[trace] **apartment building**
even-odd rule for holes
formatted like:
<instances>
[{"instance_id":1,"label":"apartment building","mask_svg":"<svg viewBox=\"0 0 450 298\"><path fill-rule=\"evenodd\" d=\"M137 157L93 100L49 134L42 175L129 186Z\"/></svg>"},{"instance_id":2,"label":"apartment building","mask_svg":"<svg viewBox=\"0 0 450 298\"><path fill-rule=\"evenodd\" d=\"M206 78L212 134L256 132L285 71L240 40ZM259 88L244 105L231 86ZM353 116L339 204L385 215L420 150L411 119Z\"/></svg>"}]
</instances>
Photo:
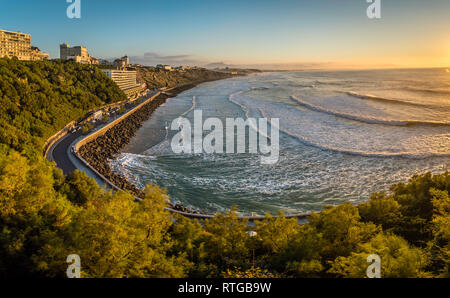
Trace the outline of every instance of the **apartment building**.
<instances>
[{"instance_id":1,"label":"apartment building","mask_svg":"<svg viewBox=\"0 0 450 298\"><path fill-rule=\"evenodd\" d=\"M31 46L31 51L30 60L35 61L44 60L48 60L49 58L49 54L44 52L41 52L39 48Z\"/></svg>"},{"instance_id":2,"label":"apartment building","mask_svg":"<svg viewBox=\"0 0 450 298\"><path fill-rule=\"evenodd\" d=\"M142 91L144 87L140 84L137 84L136 79L137 74L136 71L116 70L102 70L109 78L113 80L124 93L129 97L138 93Z\"/></svg>"},{"instance_id":3,"label":"apartment building","mask_svg":"<svg viewBox=\"0 0 450 298\"><path fill-rule=\"evenodd\" d=\"M63 60L73 60L76 62L84 64L94 64L96 59L91 57L88 52L86 48L86 47L81 46L77 46L71 47L67 44L65 43L60 45L60 58Z\"/></svg>"},{"instance_id":4,"label":"apartment building","mask_svg":"<svg viewBox=\"0 0 450 298\"><path fill-rule=\"evenodd\" d=\"M16 57L20 60L31 60L31 35L19 32L8 31L4 30L0 30L0 57L7 57L9 58Z\"/></svg>"},{"instance_id":5,"label":"apartment building","mask_svg":"<svg viewBox=\"0 0 450 298\"><path fill-rule=\"evenodd\" d=\"M11 58L16 57L20 60L32 61L45 60L49 59L49 54L41 51L36 47L31 46L31 35L23 33L4 30L0 30L0 58L4 57Z\"/></svg>"},{"instance_id":6,"label":"apartment building","mask_svg":"<svg viewBox=\"0 0 450 298\"><path fill-rule=\"evenodd\" d=\"M114 66L118 69L122 69L122 70L128 67L130 63L129 61L129 57L128 56L124 56L120 58L115 60L114 62Z\"/></svg>"}]
</instances>

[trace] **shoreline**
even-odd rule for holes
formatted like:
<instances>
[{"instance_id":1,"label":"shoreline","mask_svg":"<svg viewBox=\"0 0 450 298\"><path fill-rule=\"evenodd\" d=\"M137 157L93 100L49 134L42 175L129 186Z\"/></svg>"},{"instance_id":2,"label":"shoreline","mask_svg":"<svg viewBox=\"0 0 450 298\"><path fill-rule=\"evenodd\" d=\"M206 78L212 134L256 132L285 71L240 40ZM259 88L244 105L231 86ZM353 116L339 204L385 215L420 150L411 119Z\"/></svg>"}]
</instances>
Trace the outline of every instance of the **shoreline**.
<instances>
[{"instance_id":1,"label":"shoreline","mask_svg":"<svg viewBox=\"0 0 450 298\"><path fill-rule=\"evenodd\" d=\"M139 198L144 198L144 192L135 185L127 180L124 176L114 172L109 165L109 160L114 158L129 142L135 135L137 131L141 128L143 123L148 120L155 111L170 98L174 98L183 92L193 88L203 83L231 78L231 76L225 78L198 81L189 83L166 90L154 99L126 118L111 128L105 133L84 145L80 148L79 153L88 163L102 175L120 189L129 192ZM203 214L198 212L190 210L179 204L172 204L170 201L169 206L174 210L192 214Z\"/></svg>"}]
</instances>

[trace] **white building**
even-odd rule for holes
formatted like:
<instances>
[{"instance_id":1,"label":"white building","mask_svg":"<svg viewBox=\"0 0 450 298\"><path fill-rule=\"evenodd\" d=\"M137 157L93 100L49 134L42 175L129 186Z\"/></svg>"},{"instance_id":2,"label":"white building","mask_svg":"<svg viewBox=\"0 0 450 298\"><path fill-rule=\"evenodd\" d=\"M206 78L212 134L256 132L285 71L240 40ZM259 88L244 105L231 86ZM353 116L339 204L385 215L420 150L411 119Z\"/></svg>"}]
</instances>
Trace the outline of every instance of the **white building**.
<instances>
[{"instance_id":1,"label":"white building","mask_svg":"<svg viewBox=\"0 0 450 298\"><path fill-rule=\"evenodd\" d=\"M169 65L158 64L156 67L156 68L161 69L168 70L172 70L172 67Z\"/></svg>"},{"instance_id":2,"label":"white building","mask_svg":"<svg viewBox=\"0 0 450 298\"><path fill-rule=\"evenodd\" d=\"M118 86L128 97L136 94L144 90L143 84L138 84L136 79L137 75L136 71L116 70L102 70L107 76L115 82Z\"/></svg>"},{"instance_id":3,"label":"white building","mask_svg":"<svg viewBox=\"0 0 450 298\"><path fill-rule=\"evenodd\" d=\"M77 62L77 63L88 64L94 64L93 61L97 59L92 58L85 47L81 46L77 46L71 47L67 44L65 43L60 45L60 58L63 60L73 60Z\"/></svg>"}]
</instances>

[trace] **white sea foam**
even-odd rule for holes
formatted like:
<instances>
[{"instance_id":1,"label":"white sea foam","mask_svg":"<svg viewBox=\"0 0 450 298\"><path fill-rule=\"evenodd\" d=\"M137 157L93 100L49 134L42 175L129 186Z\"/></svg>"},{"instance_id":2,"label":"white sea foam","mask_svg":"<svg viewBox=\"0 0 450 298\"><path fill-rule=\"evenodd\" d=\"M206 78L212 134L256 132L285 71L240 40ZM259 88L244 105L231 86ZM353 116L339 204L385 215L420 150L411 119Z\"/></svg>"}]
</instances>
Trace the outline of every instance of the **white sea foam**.
<instances>
[{"instance_id":1,"label":"white sea foam","mask_svg":"<svg viewBox=\"0 0 450 298\"><path fill-rule=\"evenodd\" d=\"M245 113L246 118L249 119L250 117L250 110L245 106L240 103L236 100L234 98L248 91L240 91L230 95L229 98L230 102L231 102L239 106ZM267 134L259 130L259 129L256 124L252 121L249 121L249 123L250 127L261 135L268 139L272 139Z\"/></svg>"},{"instance_id":2,"label":"white sea foam","mask_svg":"<svg viewBox=\"0 0 450 298\"><path fill-rule=\"evenodd\" d=\"M380 124L396 126L419 125L437 125L450 126L450 122L429 121L407 120L399 120L383 119L372 117L365 117L361 115L355 115L341 112L328 109L308 102L296 96L291 96L290 98L299 104L303 106L312 110L329 114L335 116L357 121L364 122L370 124Z\"/></svg>"},{"instance_id":3,"label":"white sea foam","mask_svg":"<svg viewBox=\"0 0 450 298\"><path fill-rule=\"evenodd\" d=\"M352 91L346 92L348 95L356 98L374 100L383 102L394 103L399 104L416 106L423 107L425 107L430 106L422 103L408 101L395 99L393 98L389 98L381 97L369 94L363 94Z\"/></svg>"}]
</instances>

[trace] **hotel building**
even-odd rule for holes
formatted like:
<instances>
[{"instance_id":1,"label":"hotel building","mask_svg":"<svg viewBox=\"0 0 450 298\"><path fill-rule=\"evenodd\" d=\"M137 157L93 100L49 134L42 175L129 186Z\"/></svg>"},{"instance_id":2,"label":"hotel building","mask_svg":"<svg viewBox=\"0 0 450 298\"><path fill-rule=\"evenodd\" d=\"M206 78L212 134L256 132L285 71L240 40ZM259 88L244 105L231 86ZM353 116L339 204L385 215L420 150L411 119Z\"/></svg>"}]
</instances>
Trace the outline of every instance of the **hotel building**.
<instances>
[{"instance_id":1,"label":"hotel building","mask_svg":"<svg viewBox=\"0 0 450 298\"><path fill-rule=\"evenodd\" d=\"M137 84L136 79L137 74L136 71L114 70L102 70L109 78L113 80L124 93L129 97L135 95L143 90L143 86L141 84Z\"/></svg>"},{"instance_id":2,"label":"hotel building","mask_svg":"<svg viewBox=\"0 0 450 298\"><path fill-rule=\"evenodd\" d=\"M16 57L20 60L39 60L48 59L49 55L46 53L41 52L38 48L31 46L31 35L19 32L8 31L4 30L0 30L0 58L4 57L11 58Z\"/></svg>"},{"instance_id":3,"label":"hotel building","mask_svg":"<svg viewBox=\"0 0 450 298\"><path fill-rule=\"evenodd\" d=\"M20 60L30 60L31 56L31 35L18 32L7 31L5 30L0 30L0 57L7 57L9 58L16 57Z\"/></svg>"},{"instance_id":4,"label":"hotel building","mask_svg":"<svg viewBox=\"0 0 450 298\"><path fill-rule=\"evenodd\" d=\"M86 48L86 47L81 46L77 46L71 47L67 44L65 43L60 45L60 58L63 60L73 60L76 62L84 64L95 64L96 59L91 57L88 52Z\"/></svg>"}]
</instances>

